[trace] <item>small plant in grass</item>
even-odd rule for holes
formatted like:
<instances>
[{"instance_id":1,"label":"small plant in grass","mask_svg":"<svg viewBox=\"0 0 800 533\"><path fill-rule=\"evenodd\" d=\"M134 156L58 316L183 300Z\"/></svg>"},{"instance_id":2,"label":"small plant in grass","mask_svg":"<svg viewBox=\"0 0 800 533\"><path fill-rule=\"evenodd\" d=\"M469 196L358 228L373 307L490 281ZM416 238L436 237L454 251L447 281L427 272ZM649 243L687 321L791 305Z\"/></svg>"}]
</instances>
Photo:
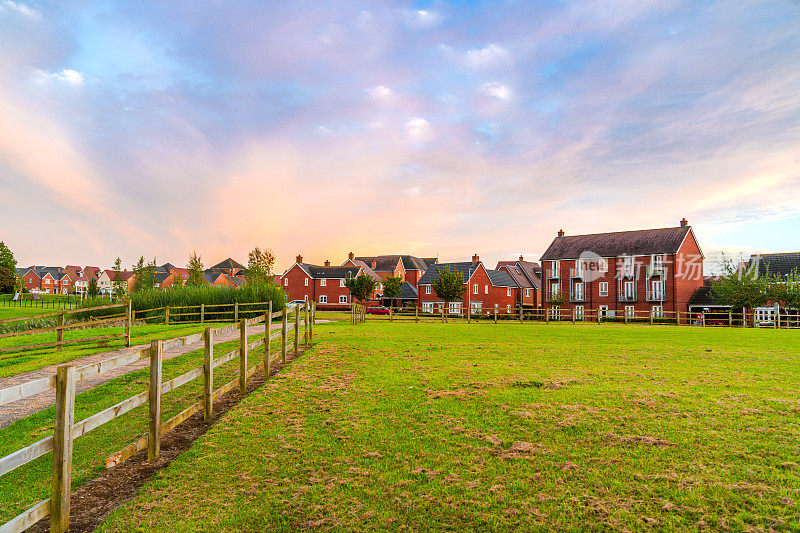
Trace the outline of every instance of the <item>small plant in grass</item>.
<instances>
[{"instance_id":1,"label":"small plant in grass","mask_svg":"<svg viewBox=\"0 0 800 533\"><path fill-rule=\"evenodd\" d=\"M449 303L453 301L461 300L467 288L464 281L463 275L449 266L435 267L438 274L438 278L432 285L433 290L438 297L443 300L445 308L449 308Z\"/></svg>"},{"instance_id":2,"label":"small plant in grass","mask_svg":"<svg viewBox=\"0 0 800 533\"><path fill-rule=\"evenodd\" d=\"M353 300L368 301L372 296L376 288L377 284L375 279L363 273L353 278L349 278L345 280L345 284L348 289L349 290Z\"/></svg>"},{"instance_id":3,"label":"small plant in grass","mask_svg":"<svg viewBox=\"0 0 800 533\"><path fill-rule=\"evenodd\" d=\"M399 277L390 276L386 278L383 282L383 297L391 300L390 306L394 307L394 299L399 295L403 285L403 280Z\"/></svg>"}]
</instances>

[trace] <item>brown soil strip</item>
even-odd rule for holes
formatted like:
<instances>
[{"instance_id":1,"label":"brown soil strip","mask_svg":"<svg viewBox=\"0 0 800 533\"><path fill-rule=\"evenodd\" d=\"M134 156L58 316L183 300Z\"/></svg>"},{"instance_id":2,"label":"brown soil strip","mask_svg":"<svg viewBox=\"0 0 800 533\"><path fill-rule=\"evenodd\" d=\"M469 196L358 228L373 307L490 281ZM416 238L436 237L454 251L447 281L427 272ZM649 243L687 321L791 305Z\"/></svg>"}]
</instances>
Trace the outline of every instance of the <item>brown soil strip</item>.
<instances>
[{"instance_id":1,"label":"brown soil strip","mask_svg":"<svg viewBox=\"0 0 800 533\"><path fill-rule=\"evenodd\" d=\"M214 402L212 424L207 426L204 422L202 410L189 418L161 438L161 455L158 461L152 464L147 462L147 450L143 450L124 462L72 492L70 510L70 532L87 532L92 531L103 522L108 515L123 504L136 496L142 486L186 450L220 418L239 403L243 399L238 389L229 392ZM266 382L263 371L259 371L248 379L248 395ZM35 532L49 532L49 517L34 524L28 531ZM284 367L279 361L273 363L270 376L274 375ZM296 358L287 353L287 364ZM301 348L300 355L306 351ZM109 450L109 456L114 450Z\"/></svg>"}]
</instances>

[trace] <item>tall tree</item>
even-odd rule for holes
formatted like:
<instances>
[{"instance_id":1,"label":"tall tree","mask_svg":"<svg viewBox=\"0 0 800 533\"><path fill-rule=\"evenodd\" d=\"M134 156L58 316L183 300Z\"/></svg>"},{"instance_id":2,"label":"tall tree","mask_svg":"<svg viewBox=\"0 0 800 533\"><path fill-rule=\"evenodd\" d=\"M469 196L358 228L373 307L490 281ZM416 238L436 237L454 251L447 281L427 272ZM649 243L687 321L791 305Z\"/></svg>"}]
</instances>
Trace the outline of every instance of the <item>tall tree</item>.
<instances>
[{"instance_id":1,"label":"tall tree","mask_svg":"<svg viewBox=\"0 0 800 533\"><path fill-rule=\"evenodd\" d=\"M118 256L114 264L114 275L112 287L112 293L114 298L121 299L127 294L127 286L125 281L123 281L122 276L123 269L121 260Z\"/></svg>"},{"instance_id":2,"label":"tall tree","mask_svg":"<svg viewBox=\"0 0 800 533\"><path fill-rule=\"evenodd\" d=\"M713 285L713 291L716 295L716 299L719 303L730 306L735 310L745 309L750 310L766 304L770 298L771 277L768 271L765 275L759 275L758 268L742 268L730 260L723 260L723 276Z\"/></svg>"},{"instance_id":3,"label":"tall tree","mask_svg":"<svg viewBox=\"0 0 800 533\"><path fill-rule=\"evenodd\" d=\"M6 246L4 242L0 241L0 293L9 293L13 292L17 277L16 270L17 262L11 250Z\"/></svg>"},{"instance_id":4,"label":"tall tree","mask_svg":"<svg viewBox=\"0 0 800 533\"><path fill-rule=\"evenodd\" d=\"M394 300L400 293L403 285L403 280L399 277L391 276L386 278L383 282L383 298L388 298L392 301L390 304L393 308L395 303Z\"/></svg>"},{"instance_id":5,"label":"tall tree","mask_svg":"<svg viewBox=\"0 0 800 533\"><path fill-rule=\"evenodd\" d=\"M247 279L249 283L264 283L270 280L272 275L272 271L275 261L275 257L272 251L266 248L262 251L259 247L255 247L248 255L248 264Z\"/></svg>"},{"instance_id":6,"label":"tall tree","mask_svg":"<svg viewBox=\"0 0 800 533\"><path fill-rule=\"evenodd\" d=\"M376 289L377 283L375 279L363 273L355 277L346 279L345 284L349 290L353 300L368 301Z\"/></svg>"},{"instance_id":7,"label":"tall tree","mask_svg":"<svg viewBox=\"0 0 800 533\"><path fill-rule=\"evenodd\" d=\"M151 262L145 263L143 255L139 258L137 264L133 266L134 288L134 292L140 292L154 288L155 282L156 259L154 258Z\"/></svg>"},{"instance_id":8,"label":"tall tree","mask_svg":"<svg viewBox=\"0 0 800 533\"><path fill-rule=\"evenodd\" d=\"M93 299L98 297L98 286L96 278L92 277L88 284L87 291L89 298Z\"/></svg>"},{"instance_id":9,"label":"tall tree","mask_svg":"<svg viewBox=\"0 0 800 533\"><path fill-rule=\"evenodd\" d=\"M445 308L449 308L449 303L453 301L461 300L465 291L467 290L463 276L460 272L447 265L443 267L435 267L438 274L438 278L432 285L433 290L439 298L443 300Z\"/></svg>"},{"instance_id":10,"label":"tall tree","mask_svg":"<svg viewBox=\"0 0 800 533\"><path fill-rule=\"evenodd\" d=\"M200 257L194 250L188 261L187 268L189 272L189 276L187 281L187 285L196 287L204 284L204 267Z\"/></svg>"}]
</instances>

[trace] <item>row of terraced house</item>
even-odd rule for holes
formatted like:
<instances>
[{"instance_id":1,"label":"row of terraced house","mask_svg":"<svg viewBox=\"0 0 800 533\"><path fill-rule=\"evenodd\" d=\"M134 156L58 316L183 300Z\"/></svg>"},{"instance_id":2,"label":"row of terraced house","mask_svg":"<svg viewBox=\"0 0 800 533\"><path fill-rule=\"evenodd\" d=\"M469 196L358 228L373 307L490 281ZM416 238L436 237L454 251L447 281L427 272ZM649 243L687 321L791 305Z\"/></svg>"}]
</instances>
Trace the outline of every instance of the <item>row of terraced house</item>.
<instances>
[{"instance_id":1,"label":"row of terraced house","mask_svg":"<svg viewBox=\"0 0 800 533\"><path fill-rule=\"evenodd\" d=\"M704 257L691 227L684 218L676 227L569 236L560 230L538 262L525 261L522 256L515 260L500 261L493 269L487 268L476 253L468 262L439 263L437 259L404 255L358 256L351 252L342 265L313 265L304 262L302 256L297 256L295 263L280 276L279 282L290 300L313 300L322 308L336 309L349 307L353 303L344 281L363 273L376 279L377 287L369 303L419 307L422 311L437 312L443 304L432 289L441 268L447 266L462 273L466 287L462 300L449 303L449 312L458 313L469 308L473 313L511 313L519 309L544 309L552 313L564 310L579 317L591 309L605 316L622 316L644 311L658 317L677 311L687 312L704 288L703 266ZM400 295L391 302L383 297L382 282L389 276L400 277L404 282Z\"/></svg>"}]
</instances>

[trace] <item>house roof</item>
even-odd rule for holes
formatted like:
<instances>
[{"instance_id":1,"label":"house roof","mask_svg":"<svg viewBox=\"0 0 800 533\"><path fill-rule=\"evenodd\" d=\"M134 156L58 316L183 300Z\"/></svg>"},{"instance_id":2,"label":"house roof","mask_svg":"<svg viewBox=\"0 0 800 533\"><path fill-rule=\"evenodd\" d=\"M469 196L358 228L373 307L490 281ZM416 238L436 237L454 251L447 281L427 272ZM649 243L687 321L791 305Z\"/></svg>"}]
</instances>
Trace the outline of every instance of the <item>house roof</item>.
<instances>
[{"instance_id":1,"label":"house roof","mask_svg":"<svg viewBox=\"0 0 800 533\"><path fill-rule=\"evenodd\" d=\"M393 271L400 260L405 270L427 270L430 264L428 260L409 255L380 255L378 256L373 256L357 257L357 259L362 261L371 266L373 259L377 264L375 272Z\"/></svg>"},{"instance_id":2,"label":"house roof","mask_svg":"<svg viewBox=\"0 0 800 533\"><path fill-rule=\"evenodd\" d=\"M158 271L154 273L154 282L159 283L161 283L165 281L171 274L170 272L160 272Z\"/></svg>"},{"instance_id":3,"label":"house roof","mask_svg":"<svg viewBox=\"0 0 800 533\"><path fill-rule=\"evenodd\" d=\"M331 266L329 267L313 265L305 263L298 263L299 266L314 279L348 278L355 277L359 274L361 267L345 266Z\"/></svg>"},{"instance_id":4,"label":"house roof","mask_svg":"<svg viewBox=\"0 0 800 533\"><path fill-rule=\"evenodd\" d=\"M512 287L518 287L520 286L515 280L507 271L503 270L487 270L486 271L489 278L493 286Z\"/></svg>"},{"instance_id":5,"label":"house roof","mask_svg":"<svg viewBox=\"0 0 800 533\"><path fill-rule=\"evenodd\" d=\"M87 266L83 269L85 274L89 279L94 278L96 279L99 275L101 271L102 270L98 267L94 266Z\"/></svg>"},{"instance_id":6,"label":"house roof","mask_svg":"<svg viewBox=\"0 0 800 533\"><path fill-rule=\"evenodd\" d=\"M521 270L524 276L530 284L529 286L537 289L541 288L541 268L538 262L521 261L499 261L496 268L498 270L504 267L514 267ZM519 285L524 287L527 285ZM515 280L517 279L515 275Z\"/></svg>"},{"instance_id":7,"label":"house roof","mask_svg":"<svg viewBox=\"0 0 800 533\"><path fill-rule=\"evenodd\" d=\"M373 269L363 261L359 259L348 259L345 263L352 261L356 266L361 266L365 273L371 277L375 279L379 279L379 277Z\"/></svg>"},{"instance_id":8,"label":"house roof","mask_svg":"<svg viewBox=\"0 0 800 533\"><path fill-rule=\"evenodd\" d=\"M240 263L236 261L229 257L217 264L209 268L212 269L245 269L245 267Z\"/></svg>"},{"instance_id":9,"label":"house roof","mask_svg":"<svg viewBox=\"0 0 800 533\"><path fill-rule=\"evenodd\" d=\"M16 268L16 272L18 277L22 277L23 276L31 269L29 267L27 268Z\"/></svg>"},{"instance_id":10,"label":"house roof","mask_svg":"<svg viewBox=\"0 0 800 533\"><path fill-rule=\"evenodd\" d=\"M757 262L758 265L759 275L765 275L767 271L771 274L785 277L793 272L800 274L800 252L764 254L758 256L751 256L749 262L750 267L754 266Z\"/></svg>"},{"instance_id":11,"label":"house roof","mask_svg":"<svg viewBox=\"0 0 800 533\"><path fill-rule=\"evenodd\" d=\"M39 278L44 278L48 274L55 280L61 280L65 276L67 276L67 272L60 267L51 267L37 266L32 268Z\"/></svg>"},{"instance_id":12,"label":"house roof","mask_svg":"<svg viewBox=\"0 0 800 533\"><path fill-rule=\"evenodd\" d=\"M540 260L578 259L583 252L591 252L603 257L614 257L628 255L672 254L677 252L686 235L692 231L690 226L640 230L556 237L542 256Z\"/></svg>"},{"instance_id":13,"label":"house roof","mask_svg":"<svg viewBox=\"0 0 800 533\"><path fill-rule=\"evenodd\" d=\"M730 306L718 303L716 293L715 293L712 285L705 284L698 288L697 288L688 302L687 307L718 307L729 308Z\"/></svg>"},{"instance_id":14,"label":"house roof","mask_svg":"<svg viewBox=\"0 0 800 533\"><path fill-rule=\"evenodd\" d=\"M230 276L230 275L226 277L236 286L240 286L244 285L246 281L242 278L238 276Z\"/></svg>"},{"instance_id":15,"label":"house roof","mask_svg":"<svg viewBox=\"0 0 800 533\"><path fill-rule=\"evenodd\" d=\"M408 282L404 282L398 295L396 299L414 299L418 298L418 291L415 286Z\"/></svg>"},{"instance_id":16,"label":"house roof","mask_svg":"<svg viewBox=\"0 0 800 533\"><path fill-rule=\"evenodd\" d=\"M436 265L439 268L450 267L450 269L461 273L466 284L472 274L478 267L481 263L465 262L457 262L455 263L444 263ZM428 285L432 284L438 279L439 275L437 268L429 268L417 282L418 285Z\"/></svg>"},{"instance_id":17,"label":"house roof","mask_svg":"<svg viewBox=\"0 0 800 533\"><path fill-rule=\"evenodd\" d=\"M212 284L216 281L219 277L224 275L224 273L220 272L205 272L204 274L204 278L207 283Z\"/></svg>"},{"instance_id":18,"label":"house roof","mask_svg":"<svg viewBox=\"0 0 800 533\"><path fill-rule=\"evenodd\" d=\"M121 280L126 281L133 275L133 271L121 271ZM118 272L110 269L103 270L109 277L111 281L115 281L115 277Z\"/></svg>"},{"instance_id":19,"label":"house roof","mask_svg":"<svg viewBox=\"0 0 800 533\"><path fill-rule=\"evenodd\" d=\"M511 276L518 286L525 288L534 288L534 285L521 268L515 264L509 265L498 265L497 271L505 271Z\"/></svg>"}]
</instances>

